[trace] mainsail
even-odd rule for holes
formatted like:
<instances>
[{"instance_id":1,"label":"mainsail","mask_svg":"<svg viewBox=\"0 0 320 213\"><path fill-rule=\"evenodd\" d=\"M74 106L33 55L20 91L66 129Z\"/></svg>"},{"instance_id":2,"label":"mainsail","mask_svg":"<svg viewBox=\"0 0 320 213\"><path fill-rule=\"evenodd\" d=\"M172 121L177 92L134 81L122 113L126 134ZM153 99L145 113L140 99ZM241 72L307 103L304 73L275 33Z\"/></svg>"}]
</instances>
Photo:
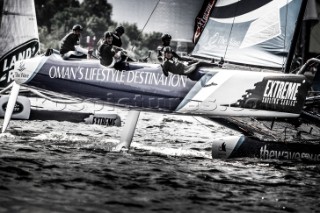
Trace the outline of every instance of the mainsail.
<instances>
[{"instance_id":1,"label":"mainsail","mask_svg":"<svg viewBox=\"0 0 320 213\"><path fill-rule=\"evenodd\" d=\"M1 11L0 22L0 40L1 38L0 47L0 87L3 87L10 83L13 79L12 71L14 66L14 63L19 60L32 57L38 52L39 46L39 42L37 25L34 1L32 0L0 0L0 7Z\"/></svg>"},{"instance_id":2,"label":"mainsail","mask_svg":"<svg viewBox=\"0 0 320 213\"><path fill-rule=\"evenodd\" d=\"M300 0L219 0L215 1L205 1L215 5L214 6L196 46L193 51L192 55L198 57L213 59L219 59L223 58L226 61L241 64L284 70L288 60L289 54L295 35L295 31L299 19L303 13L302 8L305 8L306 1ZM211 9L209 4L207 11Z\"/></svg>"}]
</instances>

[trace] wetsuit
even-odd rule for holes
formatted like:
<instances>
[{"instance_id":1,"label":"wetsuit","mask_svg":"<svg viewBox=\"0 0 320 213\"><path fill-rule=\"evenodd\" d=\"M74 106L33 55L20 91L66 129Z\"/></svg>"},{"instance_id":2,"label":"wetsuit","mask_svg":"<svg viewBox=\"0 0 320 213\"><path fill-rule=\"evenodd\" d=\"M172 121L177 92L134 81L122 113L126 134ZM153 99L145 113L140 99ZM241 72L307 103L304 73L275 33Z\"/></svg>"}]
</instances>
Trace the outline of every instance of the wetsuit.
<instances>
[{"instance_id":1,"label":"wetsuit","mask_svg":"<svg viewBox=\"0 0 320 213\"><path fill-rule=\"evenodd\" d=\"M120 36L118 36L118 35L114 33L112 34L113 38L112 45L119 47L123 46L122 45L122 42Z\"/></svg>"},{"instance_id":2,"label":"wetsuit","mask_svg":"<svg viewBox=\"0 0 320 213\"><path fill-rule=\"evenodd\" d=\"M174 59L165 59L165 60L162 66L164 72L167 77L169 72L170 72L174 74L176 74L183 75L184 73L185 66L181 63Z\"/></svg>"},{"instance_id":3,"label":"wetsuit","mask_svg":"<svg viewBox=\"0 0 320 213\"><path fill-rule=\"evenodd\" d=\"M100 63L105 66L107 66L111 65L114 59L113 58L115 54L115 52L112 45L111 45L104 43L98 47L98 55L100 59Z\"/></svg>"},{"instance_id":4,"label":"wetsuit","mask_svg":"<svg viewBox=\"0 0 320 213\"><path fill-rule=\"evenodd\" d=\"M158 49L158 55L157 57L160 63L161 62L162 64L164 55L163 51L164 47L167 47L165 46L158 46L157 51ZM172 51L173 57L179 59L177 60L182 60L182 59L176 52ZM169 46L168 44L167 46Z\"/></svg>"}]
</instances>

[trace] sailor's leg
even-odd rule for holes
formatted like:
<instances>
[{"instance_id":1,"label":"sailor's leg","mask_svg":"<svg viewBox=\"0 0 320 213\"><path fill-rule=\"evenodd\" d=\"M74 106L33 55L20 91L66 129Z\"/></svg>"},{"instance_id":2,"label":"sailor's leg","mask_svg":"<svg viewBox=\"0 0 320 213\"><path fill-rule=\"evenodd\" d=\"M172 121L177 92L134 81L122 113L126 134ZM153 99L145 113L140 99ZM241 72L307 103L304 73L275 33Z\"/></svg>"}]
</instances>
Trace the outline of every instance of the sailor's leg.
<instances>
[{"instance_id":1,"label":"sailor's leg","mask_svg":"<svg viewBox=\"0 0 320 213\"><path fill-rule=\"evenodd\" d=\"M71 58L84 58L88 57L84 54L80 52L74 51L70 51L66 53L62 56L64 60L67 60Z\"/></svg>"},{"instance_id":2,"label":"sailor's leg","mask_svg":"<svg viewBox=\"0 0 320 213\"><path fill-rule=\"evenodd\" d=\"M167 69L163 67L162 63L161 66L163 73L167 78L169 74Z\"/></svg>"},{"instance_id":3,"label":"sailor's leg","mask_svg":"<svg viewBox=\"0 0 320 213\"><path fill-rule=\"evenodd\" d=\"M198 67L199 66L199 62L192 64L186 67L184 71L184 74L187 75L195 71Z\"/></svg>"},{"instance_id":4,"label":"sailor's leg","mask_svg":"<svg viewBox=\"0 0 320 213\"><path fill-rule=\"evenodd\" d=\"M70 51L62 55L62 57L64 60L68 60L73 53L74 52L76 51Z\"/></svg>"}]
</instances>

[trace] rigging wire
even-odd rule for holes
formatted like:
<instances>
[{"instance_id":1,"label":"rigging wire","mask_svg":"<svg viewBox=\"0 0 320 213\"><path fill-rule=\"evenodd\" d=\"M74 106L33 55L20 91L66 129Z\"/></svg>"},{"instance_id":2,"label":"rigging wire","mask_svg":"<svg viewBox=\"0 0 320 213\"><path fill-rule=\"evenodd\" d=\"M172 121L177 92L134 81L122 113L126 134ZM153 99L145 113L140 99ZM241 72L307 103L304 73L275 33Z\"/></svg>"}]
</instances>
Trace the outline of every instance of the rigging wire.
<instances>
[{"instance_id":1,"label":"rigging wire","mask_svg":"<svg viewBox=\"0 0 320 213\"><path fill-rule=\"evenodd\" d=\"M137 41L139 39L143 32L145 28L149 22L155 11L158 6L158 4L159 4L161 0L158 0L158 1L154 7L146 22L143 27L137 38ZM133 45L132 50L133 52L134 47Z\"/></svg>"},{"instance_id":2,"label":"rigging wire","mask_svg":"<svg viewBox=\"0 0 320 213\"><path fill-rule=\"evenodd\" d=\"M236 16L235 18L234 16L233 21L233 22L231 26L230 32L228 38L227 46L226 47L226 51L225 51L223 59L225 58L227 53L230 41L232 31L234 26ZM237 4L236 6L235 13L238 9L238 5L240 4Z\"/></svg>"},{"instance_id":3,"label":"rigging wire","mask_svg":"<svg viewBox=\"0 0 320 213\"><path fill-rule=\"evenodd\" d=\"M192 118L193 118L199 123L207 128L212 131L214 131L214 129L210 127L206 124L198 119L196 116L192 116Z\"/></svg>"},{"instance_id":4,"label":"rigging wire","mask_svg":"<svg viewBox=\"0 0 320 213\"><path fill-rule=\"evenodd\" d=\"M140 34L138 35L140 36L144 30L150 20L153 15L153 14L158 6L158 4L159 4L161 0L158 0L157 4L156 4L148 18L145 24L142 29Z\"/></svg>"},{"instance_id":5,"label":"rigging wire","mask_svg":"<svg viewBox=\"0 0 320 213\"><path fill-rule=\"evenodd\" d=\"M286 58L284 55L282 58L283 63L282 61L282 65L283 64L282 68L282 72L285 72L285 68L286 70L285 66L286 62L284 61L288 59L289 53ZM285 50L286 44L287 28L288 27L285 27L283 47L283 50ZM286 14L285 18L286 18L285 22L285 26L287 26L288 22L288 6L286 6ZM286 65L289 66L291 65Z\"/></svg>"},{"instance_id":6,"label":"rigging wire","mask_svg":"<svg viewBox=\"0 0 320 213\"><path fill-rule=\"evenodd\" d=\"M79 99L78 100L76 99L69 99L65 100L59 99L55 99L48 96L37 90L31 88L25 87L24 86L21 88L24 88L34 94L40 97L45 99L56 103L71 104L76 104L83 103L83 100Z\"/></svg>"}]
</instances>

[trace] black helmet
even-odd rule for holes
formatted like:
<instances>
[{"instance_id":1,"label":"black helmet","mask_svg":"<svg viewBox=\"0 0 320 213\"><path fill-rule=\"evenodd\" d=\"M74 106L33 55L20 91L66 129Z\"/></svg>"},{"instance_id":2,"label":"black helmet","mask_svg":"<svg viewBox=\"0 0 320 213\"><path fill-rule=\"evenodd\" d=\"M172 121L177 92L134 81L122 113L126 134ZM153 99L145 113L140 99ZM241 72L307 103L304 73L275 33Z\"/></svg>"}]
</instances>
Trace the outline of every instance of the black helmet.
<instances>
[{"instance_id":1,"label":"black helmet","mask_svg":"<svg viewBox=\"0 0 320 213\"><path fill-rule=\"evenodd\" d=\"M122 35L125 31L124 27L120 25L121 26L116 27L115 30L116 32Z\"/></svg>"},{"instance_id":2,"label":"black helmet","mask_svg":"<svg viewBox=\"0 0 320 213\"><path fill-rule=\"evenodd\" d=\"M83 27L81 25L77 24L73 26L72 30L76 30L81 31L83 30Z\"/></svg>"},{"instance_id":3,"label":"black helmet","mask_svg":"<svg viewBox=\"0 0 320 213\"><path fill-rule=\"evenodd\" d=\"M166 52L172 53L173 51L171 47L169 46L167 46L163 48L163 50L166 54Z\"/></svg>"},{"instance_id":4,"label":"black helmet","mask_svg":"<svg viewBox=\"0 0 320 213\"><path fill-rule=\"evenodd\" d=\"M163 40L161 41L166 41L171 40L171 35L167 34L163 34L161 38Z\"/></svg>"},{"instance_id":5,"label":"black helmet","mask_svg":"<svg viewBox=\"0 0 320 213\"><path fill-rule=\"evenodd\" d=\"M111 37L112 37L112 33L110 31L106 31L104 34L104 38Z\"/></svg>"}]
</instances>

